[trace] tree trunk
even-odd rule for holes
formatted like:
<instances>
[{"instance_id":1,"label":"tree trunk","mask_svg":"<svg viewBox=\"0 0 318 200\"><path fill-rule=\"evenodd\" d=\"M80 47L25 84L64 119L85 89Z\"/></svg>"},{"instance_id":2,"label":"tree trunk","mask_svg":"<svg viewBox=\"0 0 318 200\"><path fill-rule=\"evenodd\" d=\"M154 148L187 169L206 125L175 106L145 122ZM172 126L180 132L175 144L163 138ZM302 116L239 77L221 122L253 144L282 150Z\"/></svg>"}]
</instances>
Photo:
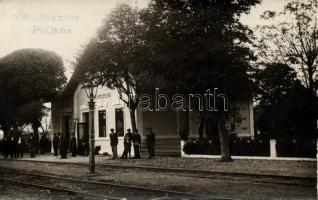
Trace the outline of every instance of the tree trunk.
<instances>
[{"instance_id":1,"label":"tree trunk","mask_svg":"<svg viewBox=\"0 0 318 200\"><path fill-rule=\"evenodd\" d=\"M137 130L136 119L135 113L136 109L130 109L130 116L131 120L132 130L133 132L136 128Z\"/></svg>"},{"instance_id":2,"label":"tree trunk","mask_svg":"<svg viewBox=\"0 0 318 200\"><path fill-rule=\"evenodd\" d=\"M229 137L227 129L225 125L225 121L224 120L220 120L218 121L219 137L220 141L221 155L221 161L224 162L228 162L233 161L230 154Z\"/></svg>"}]
</instances>

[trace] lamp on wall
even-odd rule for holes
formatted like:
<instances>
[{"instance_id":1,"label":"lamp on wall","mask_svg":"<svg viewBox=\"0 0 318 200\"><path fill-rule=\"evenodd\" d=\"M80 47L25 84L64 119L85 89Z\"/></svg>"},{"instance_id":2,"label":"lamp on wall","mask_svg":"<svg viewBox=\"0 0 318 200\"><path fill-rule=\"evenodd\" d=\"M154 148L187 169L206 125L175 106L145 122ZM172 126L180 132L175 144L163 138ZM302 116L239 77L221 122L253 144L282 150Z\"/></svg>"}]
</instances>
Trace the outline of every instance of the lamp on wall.
<instances>
[{"instance_id":1,"label":"lamp on wall","mask_svg":"<svg viewBox=\"0 0 318 200\"><path fill-rule=\"evenodd\" d=\"M89 98L88 104L89 108L89 143L89 172L91 173L95 173L95 159L94 152L95 148L94 133L94 111L95 103L94 99L95 99L97 94L98 86L97 84L88 83L84 83L83 86L84 89L87 96L87 98Z\"/></svg>"}]
</instances>

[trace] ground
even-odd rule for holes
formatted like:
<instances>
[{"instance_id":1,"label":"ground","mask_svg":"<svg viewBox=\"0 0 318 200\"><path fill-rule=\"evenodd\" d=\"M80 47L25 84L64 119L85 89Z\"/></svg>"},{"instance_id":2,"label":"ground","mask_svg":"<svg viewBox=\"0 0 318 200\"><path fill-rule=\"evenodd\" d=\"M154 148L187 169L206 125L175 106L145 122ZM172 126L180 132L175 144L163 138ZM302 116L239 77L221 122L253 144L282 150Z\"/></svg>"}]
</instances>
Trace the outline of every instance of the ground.
<instances>
[{"instance_id":1,"label":"ground","mask_svg":"<svg viewBox=\"0 0 318 200\"><path fill-rule=\"evenodd\" d=\"M57 199L55 200L62 199L66 200L71 199L75 199L71 197L71 196L64 193L53 193L47 190L38 190L37 188L27 187L16 186L16 185L5 183L1 183L0 188L0 199L3 200L35 200L42 199L40 200L47 199L52 199L50 200Z\"/></svg>"},{"instance_id":2,"label":"ground","mask_svg":"<svg viewBox=\"0 0 318 200\"><path fill-rule=\"evenodd\" d=\"M113 160L106 156L96 156L96 164L103 164L125 165L134 166L142 166L185 169L202 170L207 171L230 172L235 172L255 174L261 174L280 175L302 177L316 177L317 167L316 162L308 161L297 161L275 160L250 160L238 159L233 162L219 162L219 159L193 158L169 157L159 157L155 159L139 159L117 160ZM35 160L39 161L56 162L79 163L88 163L88 157L68 157L68 159L62 159L49 155L38 155ZM35 159L28 157L22 159L24 160L34 160Z\"/></svg>"},{"instance_id":3,"label":"ground","mask_svg":"<svg viewBox=\"0 0 318 200\"><path fill-rule=\"evenodd\" d=\"M316 191L314 186L261 183L233 177L229 179L221 177L215 178L198 177L187 174L178 174L161 171L152 171L140 169L116 168L116 166L134 166L171 168L226 172L236 172L254 174L268 174L299 177L316 177L316 162L290 161L249 160L236 160L230 163L225 163L214 160L208 159L176 158L168 157L157 158L153 160L144 159L138 160L112 160L108 157L100 156L96 156L96 175L92 176L88 174L88 168L84 165L76 165L70 163L88 163L88 157L81 157L62 159L49 155L44 156L39 156L35 159L27 158L23 160L36 160L44 162L14 161L0 160L0 167L12 168L35 172L51 174L62 176L73 177L98 181L148 187L179 191L201 193L222 197L227 197L235 199L315 199ZM113 167L108 167L102 165L107 164L113 165ZM66 164L57 164L61 162Z\"/></svg>"}]
</instances>

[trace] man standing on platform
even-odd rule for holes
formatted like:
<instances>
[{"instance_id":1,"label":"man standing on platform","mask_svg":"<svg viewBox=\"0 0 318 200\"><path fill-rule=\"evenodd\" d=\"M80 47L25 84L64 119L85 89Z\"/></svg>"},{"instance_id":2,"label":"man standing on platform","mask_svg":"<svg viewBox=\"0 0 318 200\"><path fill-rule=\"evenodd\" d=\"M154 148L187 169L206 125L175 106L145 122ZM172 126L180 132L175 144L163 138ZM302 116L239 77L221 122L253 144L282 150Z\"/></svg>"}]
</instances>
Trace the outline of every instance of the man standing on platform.
<instances>
[{"instance_id":1,"label":"man standing on platform","mask_svg":"<svg viewBox=\"0 0 318 200\"><path fill-rule=\"evenodd\" d=\"M134 158L136 159L140 159L140 152L141 138L140 134L139 134L137 129L136 128L132 136L132 140L134 148Z\"/></svg>"},{"instance_id":2,"label":"man standing on platform","mask_svg":"<svg viewBox=\"0 0 318 200\"><path fill-rule=\"evenodd\" d=\"M4 154L4 158L8 158L9 152L9 140L8 136L4 136L2 143L3 153Z\"/></svg>"},{"instance_id":3,"label":"man standing on platform","mask_svg":"<svg viewBox=\"0 0 318 200\"><path fill-rule=\"evenodd\" d=\"M76 139L73 134L70 139L70 150L72 154L72 157L75 157L76 155L77 147L76 143Z\"/></svg>"},{"instance_id":4,"label":"man standing on platform","mask_svg":"<svg viewBox=\"0 0 318 200\"><path fill-rule=\"evenodd\" d=\"M62 134L60 138L60 145L59 143L61 157L62 159L67 158L67 148L68 144L67 146L67 141L64 134Z\"/></svg>"},{"instance_id":5,"label":"man standing on platform","mask_svg":"<svg viewBox=\"0 0 318 200\"><path fill-rule=\"evenodd\" d=\"M149 156L148 159L151 159L155 157L155 152L154 148L155 144L155 134L156 133L152 132L152 128L147 128L147 132L146 139Z\"/></svg>"},{"instance_id":6,"label":"man standing on platform","mask_svg":"<svg viewBox=\"0 0 318 200\"><path fill-rule=\"evenodd\" d=\"M52 144L53 143L54 156L58 156L58 152L59 138L59 134L58 136L55 132L53 138Z\"/></svg>"},{"instance_id":7,"label":"man standing on platform","mask_svg":"<svg viewBox=\"0 0 318 200\"><path fill-rule=\"evenodd\" d=\"M10 146L9 144L10 151L11 159L16 158L17 145L16 138L13 132L10 133L10 138L9 142Z\"/></svg>"},{"instance_id":8,"label":"man standing on platform","mask_svg":"<svg viewBox=\"0 0 318 200\"><path fill-rule=\"evenodd\" d=\"M37 140L36 138L38 137L35 137L34 133L31 133L30 140L30 150L31 158L35 158L36 156L36 150Z\"/></svg>"},{"instance_id":9,"label":"man standing on platform","mask_svg":"<svg viewBox=\"0 0 318 200\"><path fill-rule=\"evenodd\" d=\"M117 133L115 133L113 128L109 130L111 131L111 132L109 136L110 138L110 143L112 150L113 155L113 159L117 159L118 158L117 149L118 141L118 137Z\"/></svg>"},{"instance_id":10,"label":"man standing on platform","mask_svg":"<svg viewBox=\"0 0 318 200\"><path fill-rule=\"evenodd\" d=\"M21 133L20 133L17 140L17 150L16 155L17 153L16 157L18 158L20 158L18 157L23 158L23 156L25 145L25 141Z\"/></svg>"},{"instance_id":11,"label":"man standing on platform","mask_svg":"<svg viewBox=\"0 0 318 200\"><path fill-rule=\"evenodd\" d=\"M130 151L131 147L131 144L132 140L131 142L132 136L131 129L127 129L127 132L124 137L124 151L121 157L123 159L127 159L128 154Z\"/></svg>"}]
</instances>

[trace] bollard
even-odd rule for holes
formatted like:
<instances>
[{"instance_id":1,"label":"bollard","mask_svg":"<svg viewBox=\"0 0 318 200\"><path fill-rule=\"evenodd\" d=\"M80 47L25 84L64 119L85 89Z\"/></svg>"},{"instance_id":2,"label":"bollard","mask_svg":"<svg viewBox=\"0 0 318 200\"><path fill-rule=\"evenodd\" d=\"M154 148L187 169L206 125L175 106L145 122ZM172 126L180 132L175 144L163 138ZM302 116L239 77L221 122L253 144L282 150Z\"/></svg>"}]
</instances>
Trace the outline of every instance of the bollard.
<instances>
[{"instance_id":1,"label":"bollard","mask_svg":"<svg viewBox=\"0 0 318 200\"><path fill-rule=\"evenodd\" d=\"M276 158L277 157L276 144L276 140L274 139L270 139L270 157L272 158Z\"/></svg>"},{"instance_id":2,"label":"bollard","mask_svg":"<svg viewBox=\"0 0 318 200\"><path fill-rule=\"evenodd\" d=\"M184 157L183 146L184 148L185 142L184 140L180 140L180 144L181 150L180 148L181 153L181 157Z\"/></svg>"}]
</instances>

